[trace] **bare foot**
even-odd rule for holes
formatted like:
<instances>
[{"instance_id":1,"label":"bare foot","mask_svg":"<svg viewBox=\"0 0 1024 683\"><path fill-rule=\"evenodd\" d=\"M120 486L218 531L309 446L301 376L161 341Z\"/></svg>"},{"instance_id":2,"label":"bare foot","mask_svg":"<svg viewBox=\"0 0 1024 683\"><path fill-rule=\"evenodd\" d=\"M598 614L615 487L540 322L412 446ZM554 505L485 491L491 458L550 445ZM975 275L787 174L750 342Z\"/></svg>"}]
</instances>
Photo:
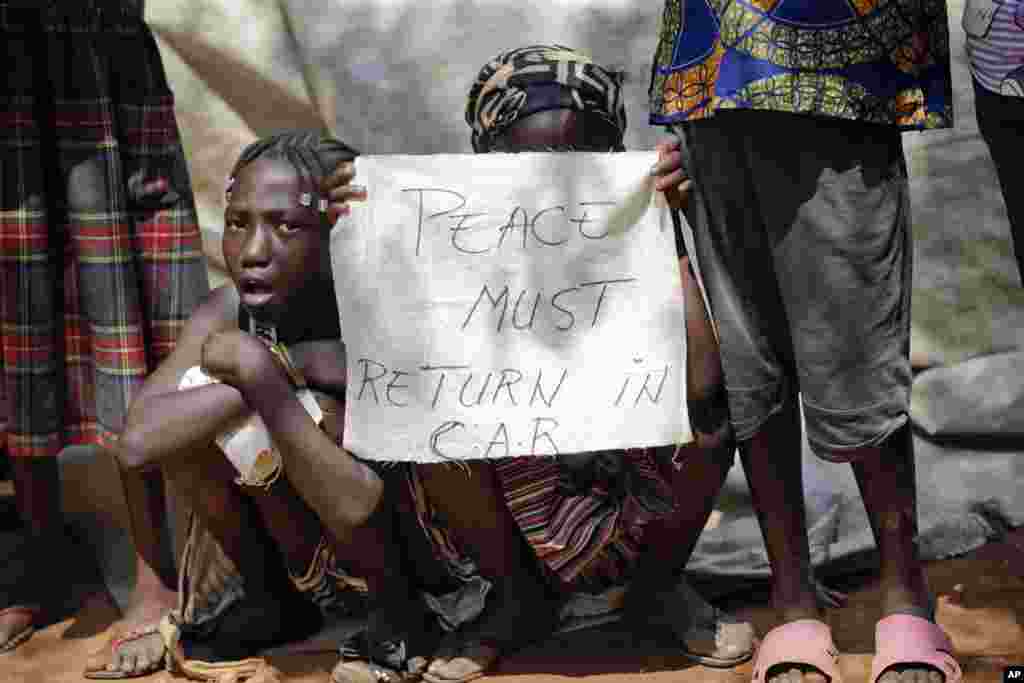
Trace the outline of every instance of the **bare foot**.
<instances>
[{"instance_id":1,"label":"bare foot","mask_svg":"<svg viewBox=\"0 0 1024 683\"><path fill-rule=\"evenodd\" d=\"M162 588L136 591L137 604L128 610L120 621L116 622L110 629L110 638L101 649L90 655L85 668L85 675L89 677L90 673L102 675L119 673L129 677L157 669L163 663L165 650L163 640L155 628L168 611L178 606L175 592Z\"/></svg>"},{"instance_id":2,"label":"bare foot","mask_svg":"<svg viewBox=\"0 0 1024 683\"><path fill-rule=\"evenodd\" d=\"M878 683L943 683L945 677L942 673L930 666L915 666L912 665L904 667L892 667L881 675L878 679Z\"/></svg>"},{"instance_id":3,"label":"bare foot","mask_svg":"<svg viewBox=\"0 0 1024 683\"><path fill-rule=\"evenodd\" d=\"M788 665L783 665L775 667L769 671L766 680L770 683L828 683L829 678L813 667L805 666L796 667Z\"/></svg>"},{"instance_id":4,"label":"bare foot","mask_svg":"<svg viewBox=\"0 0 1024 683\"><path fill-rule=\"evenodd\" d=\"M931 596L927 589L923 572L919 566L903 581L894 581L884 588L882 599L882 615L906 613L935 622L935 614ZM935 667L921 663L910 663L890 667L877 678L878 683L944 683L945 675Z\"/></svg>"},{"instance_id":5,"label":"bare foot","mask_svg":"<svg viewBox=\"0 0 1024 683\"><path fill-rule=\"evenodd\" d=\"M487 606L476 620L447 635L424 673L424 679L431 683L465 682L481 676L506 652L547 636L554 630L557 620L557 606L547 597L544 585L530 574L497 582L487 598ZM522 624L530 624L529 634L524 633Z\"/></svg>"},{"instance_id":6,"label":"bare foot","mask_svg":"<svg viewBox=\"0 0 1024 683\"><path fill-rule=\"evenodd\" d=\"M424 677L430 682L449 681L465 682L481 676L496 662L501 653L497 648L480 642L459 643L459 634L455 633L453 638L443 643L431 661Z\"/></svg>"},{"instance_id":7,"label":"bare foot","mask_svg":"<svg viewBox=\"0 0 1024 683\"><path fill-rule=\"evenodd\" d=\"M792 662L786 662L772 667L766 672L765 679L768 683L829 683L829 676L813 666ZM788 623L804 619L813 619L820 620L822 615L814 601L810 599L811 594L819 599L822 586L817 581L813 581L813 585L806 588L802 601L806 606L783 607L777 609L781 618L779 623ZM775 597L774 604L779 605L782 601Z\"/></svg>"},{"instance_id":8,"label":"bare foot","mask_svg":"<svg viewBox=\"0 0 1024 683\"><path fill-rule=\"evenodd\" d=\"M675 635L686 656L707 666L727 668L740 664L753 656L755 636L753 625L736 618L718 609L706 601L683 577L667 588L646 592L641 588L630 593L630 608L643 622L658 626L667 625Z\"/></svg>"}]
</instances>

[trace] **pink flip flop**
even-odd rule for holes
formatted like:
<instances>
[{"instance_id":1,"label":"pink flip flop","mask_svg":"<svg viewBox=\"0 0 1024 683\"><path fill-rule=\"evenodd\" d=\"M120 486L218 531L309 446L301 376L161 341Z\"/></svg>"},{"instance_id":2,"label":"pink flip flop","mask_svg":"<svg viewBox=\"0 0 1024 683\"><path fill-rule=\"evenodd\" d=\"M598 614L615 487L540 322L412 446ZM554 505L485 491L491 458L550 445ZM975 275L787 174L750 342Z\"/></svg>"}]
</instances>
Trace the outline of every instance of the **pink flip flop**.
<instances>
[{"instance_id":1,"label":"pink flip flop","mask_svg":"<svg viewBox=\"0 0 1024 683\"><path fill-rule=\"evenodd\" d=\"M893 666L916 664L924 664L934 667L945 675L945 683L959 683L962 679L962 671L952 654L953 650L951 641L941 627L929 620L911 615L897 614L882 619L877 623L875 639L876 653L872 661L871 682L877 683L878 678L888 669Z\"/></svg>"},{"instance_id":2,"label":"pink flip flop","mask_svg":"<svg viewBox=\"0 0 1024 683\"><path fill-rule=\"evenodd\" d=\"M833 641L830 627L822 621L811 619L801 619L777 627L768 632L758 649L754 663L753 683L763 683L767 678L767 672L776 665L785 664L801 665L814 667L827 676L831 683L841 683L842 679L838 667L838 651Z\"/></svg>"}]
</instances>

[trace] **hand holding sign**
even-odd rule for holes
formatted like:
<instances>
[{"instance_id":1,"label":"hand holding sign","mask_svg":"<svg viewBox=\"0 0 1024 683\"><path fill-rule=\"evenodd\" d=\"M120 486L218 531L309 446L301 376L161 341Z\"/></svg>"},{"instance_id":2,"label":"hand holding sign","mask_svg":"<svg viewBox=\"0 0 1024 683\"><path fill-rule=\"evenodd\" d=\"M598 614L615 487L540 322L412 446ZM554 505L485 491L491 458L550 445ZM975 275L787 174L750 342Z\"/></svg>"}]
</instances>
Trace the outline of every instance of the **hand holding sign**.
<instances>
[{"instance_id":1,"label":"hand holding sign","mask_svg":"<svg viewBox=\"0 0 1024 683\"><path fill-rule=\"evenodd\" d=\"M685 321L674 243L667 215L654 205L650 169L657 157L651 153L539 154L474 156L362 157L357 160L358 176L369 190L369 202L352 208L352 222L332 235L332 260L349 363L345 444L349 451L368 459L422 462L562 453L690 441L685 404Z\"/></svg>"}]
</instances>

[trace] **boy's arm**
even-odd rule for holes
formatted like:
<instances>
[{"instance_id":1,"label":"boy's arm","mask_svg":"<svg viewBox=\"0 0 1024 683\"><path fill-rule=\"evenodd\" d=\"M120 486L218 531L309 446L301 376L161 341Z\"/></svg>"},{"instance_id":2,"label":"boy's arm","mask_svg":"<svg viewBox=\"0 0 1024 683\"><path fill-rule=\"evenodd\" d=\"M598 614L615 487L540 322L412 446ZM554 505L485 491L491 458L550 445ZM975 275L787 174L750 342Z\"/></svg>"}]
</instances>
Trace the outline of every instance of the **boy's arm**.
<instances>
[{"instance_id":1,"label":"boy's arm","mask_svg":"<svg viewBox=\"0 0 1024 683\"><path fill-rule=\"evenodd\" d=\"M178 387L182 377L189 368L200 365L203 344L212 333L237 327L237 293L232 285L225 285L211 293L190 318L179 336L174 350L149 377L130 405L125 428L119 440L116 454L120 463L129 469L155 465L168 456L186 453L192 447L210 442L229 424L250 411L239 391L230 385L214 384L180 391Z\"/></svg>"},{"instance_id":2,"label":"boy's arm","mask_svg":"<svg viewBox=\"0 0 1024 683\"><path fill-rule=\"evenodd\" d=\"M299 401L285 371L262 342L250 336L239 333L228 333L212 337L204 353L204 363L223 381L238 387L247 404L261 416L281 456L289 480L329 528L337 534L363 524L376 507L382 492L382 482L372 470L358 461L340 447L316 425ZM317 354L335 375L343 347L336 343L333 348L322 346ZM303 365L314 371L308 358ZM343 381L343 366L340 375Z\"/></svg>"}]
</instances>

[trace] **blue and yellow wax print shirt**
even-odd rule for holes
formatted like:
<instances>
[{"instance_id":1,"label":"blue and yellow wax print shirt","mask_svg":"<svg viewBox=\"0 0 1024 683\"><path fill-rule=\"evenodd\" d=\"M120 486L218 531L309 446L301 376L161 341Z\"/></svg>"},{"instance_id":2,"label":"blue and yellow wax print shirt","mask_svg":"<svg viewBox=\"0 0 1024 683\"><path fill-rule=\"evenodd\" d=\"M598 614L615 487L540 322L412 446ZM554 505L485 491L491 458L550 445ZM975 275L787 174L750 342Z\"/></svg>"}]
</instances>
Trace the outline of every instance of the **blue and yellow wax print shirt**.
<instances>
[{"instance_id":1,"label":"blue and yellow wax print shirt","mask_svg":"<svg viewBox=\"0 0 1024 683\"><path fill-rule=\"evenodd\" d=\"M834 117L899 126L904 129L951 128L953 120L946 0L666 0L650 89L652 125L664 125L709 117L721 109L762 109Z\"/></svg>"}]
</instances>

